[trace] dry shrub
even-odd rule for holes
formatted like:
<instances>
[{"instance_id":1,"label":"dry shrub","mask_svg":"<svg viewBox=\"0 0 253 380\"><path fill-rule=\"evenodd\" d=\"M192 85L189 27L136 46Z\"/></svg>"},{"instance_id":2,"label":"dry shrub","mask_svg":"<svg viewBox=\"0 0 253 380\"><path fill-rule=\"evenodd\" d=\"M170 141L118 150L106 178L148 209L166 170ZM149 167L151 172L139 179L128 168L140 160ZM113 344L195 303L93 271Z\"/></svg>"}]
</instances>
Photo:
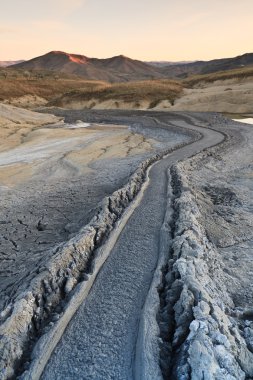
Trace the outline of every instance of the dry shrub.
<instances>
[{"instance_id":1,"label":"dry shrub","mask_svg":"<svg viewBox=\"0 0 253 380\"><path fill-rule=\"evenodd\" d=\"M96 100L100 102L108 100L112 100L123 101L127 103L137 103L143 100L147 100L156 105L162 100L167 100L172 103L179 97L182 92L183 88L181 83L173 80L148 80L144 81L140 81L120 83L110 84L102 84L96 87L90 88L84 88L74 91L68 92L49 104L60 106L68 103L92 100Z\"/></svg>"},{"instance_id":2,"label":"dry shrub","mask_svg":"<svg viewBox=\"0 0 253 380\"><path fill-rule=\"evenodd\" d=\"M36 95L46 99L50 100L72 90L85 89L88 91L106 85L107 82L86 80L77 76L64 74L52 72L42 71L31 71L29 77L22 69L16 70L12 69L6 70L0 70L0 99L7 99L28 95ZM5 76L5 72L7 72L7 76Z\"/></svg>"}]
</instances>

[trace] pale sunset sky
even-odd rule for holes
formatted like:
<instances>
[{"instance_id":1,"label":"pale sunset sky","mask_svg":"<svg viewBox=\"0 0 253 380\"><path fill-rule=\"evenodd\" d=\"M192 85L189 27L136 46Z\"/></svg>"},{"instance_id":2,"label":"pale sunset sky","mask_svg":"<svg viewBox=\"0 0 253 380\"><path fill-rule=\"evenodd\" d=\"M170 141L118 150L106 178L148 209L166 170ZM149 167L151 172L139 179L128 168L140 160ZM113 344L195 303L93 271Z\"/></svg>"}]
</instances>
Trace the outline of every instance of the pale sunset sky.
<instances>
[{"instance_id":1,"label":"pale sunset sky","mask_svg":"<svg viewBox=\"0 0 253 380\"><path fill-rule=\"evenodd\" d=\"M253 51L253 0L80 0L0 0L0 60L29 59L46 53L52 50L60 50L65 52L82 54L90 57L105 58L121 54L140 60L166 60L170 61L189 60L206 60L224 57L230 57Z\"/></svg>"}]
</instances>

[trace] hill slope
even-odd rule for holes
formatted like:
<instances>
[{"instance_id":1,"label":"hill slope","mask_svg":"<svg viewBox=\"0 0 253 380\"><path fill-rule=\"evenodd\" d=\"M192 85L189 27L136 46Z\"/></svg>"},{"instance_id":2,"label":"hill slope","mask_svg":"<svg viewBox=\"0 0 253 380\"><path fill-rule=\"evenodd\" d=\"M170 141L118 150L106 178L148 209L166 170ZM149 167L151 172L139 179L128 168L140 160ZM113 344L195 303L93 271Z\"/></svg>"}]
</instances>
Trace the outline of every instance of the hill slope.
<instances>
[{"instance_id":1,"label":"hill slope","mask_svg":"<svg viewBox=\"0 0 253 380\"><path fill-rule=\"evenodd\" d=\"M183 64L181 63L173 65L169 65L160 69L163 75L171 77L180 77L184 78L190 75L197 74L208 74L220 71L224 71L228 70L241 68L247 66L253 65L253 53L246 53L246 54L232 58L219 59L208 61L199 61L188 63Z\"/></svg>"},{"instance_id":2,"label":"hill slope","mask_svg":"<svg viewBox=\"0 0 253 380\"><path fill-rule=\"evenodd\" d=\"M75 54L71 54L59 51L53 51L46 54L28 61L22 62L12 66L13 67L28 70L46 70L57 71L58 73L75 74L89 80L99 80L111 82L117 82L132 81L150 79L177 78L186 78L192 75L198 75L207 74L241 68L253 65L253 53L249 53L239 56L231 58L217 59L209 61L180 62L176 63L168 62L143 62L138 60L134 60L121 55L106 59L90 58L86 56Z\"/></svg>"},{"instance_id":3,"label":"hill slope","mask_svg":"<svg viewBox=\"0 0 253 380\"><path fill-rule=\"evenodd\" d=\"M24 62L24 60L19 60L17 61L0 61L0 67L6 67L18 64Z\"/></svg>"},{"instance_id":4,"label":"hill slope","mask_svg":"<svg viewBox=\"0 0 253 380\"><path fill-rule=\"evenodd\" d=\"M141 79L146 79L162 77L164 76L155 68L141 61L133 60L122 55L106 59L91 58L81 55L73 54L57 51L53 51L44 55L16 65L15 68L20 68L28 70L51 70L85 77L86 79L101 80L112 82L125 81Z\"/></svg>"}]
</instances>

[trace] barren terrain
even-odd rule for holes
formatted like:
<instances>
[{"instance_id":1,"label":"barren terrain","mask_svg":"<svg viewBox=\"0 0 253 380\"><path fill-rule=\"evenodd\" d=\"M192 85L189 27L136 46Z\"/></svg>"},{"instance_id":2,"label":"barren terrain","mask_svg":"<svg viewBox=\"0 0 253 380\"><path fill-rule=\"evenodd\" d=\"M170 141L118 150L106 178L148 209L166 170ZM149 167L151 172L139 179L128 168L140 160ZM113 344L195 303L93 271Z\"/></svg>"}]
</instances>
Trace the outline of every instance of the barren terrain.
<instances>
[{"instance_id":1,"label":"barren terrain","mask_svg":"<svg viewBox=\"0 0 253 380\"><path fill-rule=\"evenodd\" d=\"M195 84L192 78L193 85L188 85L191 81L186 81L187 87L182 86L185 83L177 83L162 81L144 82L138 86L143 90L136 91L138 83L123 85L119 86L115 85L111 88L101 89L97 92L93 91L89 93L85 91L75 92L66 94L52 101L50 104L71 109L138 109L147 110L147 109L167 111L184 111L207 112L237 113L239 114L248 113L252 114L253 98L253 83L252 76L246 79L242 78L219 79L208 82L209 78L204 76L201 81L201 77L198 78L199 82Z\"/></svg>"},{"instance_id":2,"label":"barren terrain","mask_svg":"<svg viewBox=\"0 0 253 380\"><path fill-rule=\"evenodd\" d=\"M0 119L2 135L0 155L1 209L0 221L1 235L1 288L0 363L2 379L23 374L22 379L39 378L50 379L149 379L210 379L243 380L253 378L252 274L253 270L252 158L253 126L229 120L215 113L101 110L66 110L58 108L45 108L38 113L0 104ZM210 100L214 107L216 97L224 93L228 113L237 99L245 96L247 104L251 104L251 83L221 82L186 91L173 107L191 108L196 103L206 111ZM249 106L239 111L250 114L252 110Z\"/></svg>"},{"instance_id":3,"label":"barren terrain","mask_svg":"<svg viewBox=\"0 0 253 380\"><path fill-rule=\"evenodd\" d=\"M145 79L141 77L125 81L124 73L114 84L108 79L101 80L100 75L94 80L85 79L76 75L61 72L46 70L47 66L43 65L40 70L35 69L25 70L20 68L0 69L0 100L4 103L29 109L44 107L60 107L70 109L113 109L179 111L212 112L235 113L240 114L244 113L252 114L253 100L252 96L253 70L251 66L242 66L238 68L206 74L189 76L183 79L176 79L160 76ZM131 65L136 65L136 61L131 61L130 66L124 64L126 57L115 57L118 59L102 63L108 65L119 65L121 70L128 70ZM70 67L73 68L71 58L67 54L65 58L70 61ZM79 67L81 63L74 63Z\"/></svg>"},{"instance_id":4,"label":"barren terrain","mask_svg":"<svg viewBox=\"0 0 253 380\"><path fill-rule=\"evenodd\" d=\"M228 121L217 115L210 120L208 114L198 114L199 124L214 128L225 134L226 138L222 144L181 163L170 172L173 178L175 199L172 203L175 210L175 227L169 259L166 264L162 293L162 307L160 315L160 323L163 339L162 352L163 378L188 379L192 378L229 379L251 379L253 375L252 361L253 357L252 343L252 227L253 223L252 206L252 195L253 185L252 178L253 160L252 153L253 133L252 126Z\"/></svg>"},{"instance_id":5,"label":"barren terrain","mask_svg":"<svg viewBox=\"0 0 253 380\"><path fill-rule=\"evenodd\" d=\"M90 220L98 208L100 200L120 187L134 171L140 162L157 151L167 148L185 140L186 137L178 135L168 130L161 130L156 134L144 129L140 126L131 127L120 125L85 123L74 117L66 124L56 121L61 119L54 116L35 113L2 104L2 126L7 131L2 134L2 150L0 154L1 208L1 257L1 308L6 305L24 289L37 272L38 266L42 266L53 254L56 245L68 239ZM55 124L41 126L51 121Z\"/></svg>"},{"instance_id":6,"label":"barren terrain","mask_svg":"<svg viewBox=\"0 0 253 380\"><path fill-rule=\"evenodd\" d=\"M178 99L170 110L177 111L215 112L232 113L252 113L253 99L253 80L248 80L230 79L226 80L215 81L214 83L203 83L192 89L185 89L183 96Z\"/></svg>"}]
</instances>

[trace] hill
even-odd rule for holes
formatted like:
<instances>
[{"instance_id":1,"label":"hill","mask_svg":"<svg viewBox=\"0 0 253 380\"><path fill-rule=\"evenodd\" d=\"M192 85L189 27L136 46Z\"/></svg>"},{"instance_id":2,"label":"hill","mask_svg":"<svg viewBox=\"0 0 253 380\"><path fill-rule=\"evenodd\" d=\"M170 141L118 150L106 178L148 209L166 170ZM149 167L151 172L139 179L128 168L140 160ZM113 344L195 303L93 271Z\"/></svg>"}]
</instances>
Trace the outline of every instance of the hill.
<instances>
[{"instance_id":1,"label":"hill","mask_svg":"<svg viewBox=\"0 0 253 380\"><path fill-rule=\"evenodd\" d=\"M59 60L49 60L51 70L38 70L38 62L34 61L31 69L19 68L15 66L0 69L0 101L10 104L27 108L32 108L47 105L71 108L110 108L143 109L152 108L179 111L206 111L246 113L252 113L253 91L253 65L248 65L251 57L247 55L234 61L238 61L242 64L243 58L246 65L235 69L202 74L189 75L184 79L171 80L167 79L137 80L125 80L128 75L132 78L132 70L136 70L134 75L138 76L138 69L141 74L143 67L142 62L131 60L123 56L114 57L110 59L100 60L94 58L90 59L84 56L72 55L67 59L65 53L57 55ZM92 60L98 71L103 70L111 73L117 69L124 73L118 83L111 83L107 81L87 80L85 77L58 71L55 67L62 66L63 61L69 63L69 59L80 65L88 65L87 61ZM226 65L231 63L231 58L229 62L225 62Z\"/></svg>"},{"instance_id":2,"label":"hill","mask_svg":"<svg viewBox=\"0 0 253 380\"><path fill-rule=\"evenodd\" d=\"M121 82L135 80L156 78L165 76L155 68L141 61L131 59L122 55L106 59L91 58L81 55L67 53L59 51L53 51L44 55L16 65L13 67L28 70L50 70L62 73L73 74L84 77L85 79L94 80L101 80L111 82Z\"/></svg>"},{"instance_id":3,"label":"hill","mask_svg":"<svg viewBox=\"0 0 253 380\"><path fill-rule=\"evenodd\" d=\"M98 81L90 81L78 76L62 73L57 74L53 71L37 70L31 70L28 74L26 70L11 67L10 69L0 68L0 102L6 102L17 106L21 106L27 108L32 108L46 103L50 100L72 90L77 90L81 88L87 90L91 88L98 88L102 86L105 87L108 82Z\"/></svg>"},{"instance_id":4,"label":"hill","mask_svg":"<svg viewBox=\"0 0 253 380\"><path fill-rule=\"evenodd\" d=\"M220 82L231 81L231 83L237 83L241 81L253 81L253 65L250 66L244 66L237 69L233 69L229 70L214 72L208 74L204 74L192 75L182 81L185 87L191 88L195 87L204 86L218 81Z\"/></svg>"},{"instance_id":5,"label":"hill","mask_svg":"<svg viewBox=\"0 0 253 380\"><path fill-rule=\"evenodd\" d=\"M122 82L143 80L173 78L184 79L190 76L195 75L211 74L217 72L243 68L253 65L253 53L249 53L231 58L217 59L208 61L178 62L177 63L160 61L154 62L145 62L129 58L123 55L121 55L105 59L91 58L83 55L75 54L71 54L59 51L52 51L44 55L14 65L11 67L27 70L44 70L55 71L58 73L73 74L84 78L88 80L97 80L109 82Z\"/></svg>"},{"instance_id":6,"label":"hill","mask_svg":"<svg viewBox=\"0 0 253 380\"><path fill-rule=\"evenodd\" d=\"M191 75L196 75L207 74L241 68L253 65L253 53L246 53L246 54L231 58L218 59L209 61L199 61L182 64L182 63L171 65L171 64L160 69L162 73L165 76L179 78L185 78Z\"/></svg>"},{"instance_id":7,"label":"hill","mask_svg":"<svg viewBox=\"0 0 253 380\"><path fill-rule=\"evenodd\" d=\"M179 65L183 65L194 62L192 61L177 61L179 62L171 61L147 61L144 63L146 63L152 66L160 68L165 67Z\"/></svg>"},{"instance_id":8,"label":"hill","mask_svg":"<svg viewBox=\"0 0 253 380\"><path fill-rule=\"evenodd\" d=\"M213 73L191 76L184 80L158 80L124 83L118 83L109 85L71 91L58 97L50 101L48 105L76 109L90 108L99 109L152 109L172 111L218 112L251 114L253 101L253 66Z\"/></svg>"},{"instance_id":9,"label":"hill","mask_svg":"<svg viewBox=\"0 0 253 380\"><path fill-rule=\"evenodd\" d=\"M24 62L24 60L19 60L17 61L0 61L0 67L6 67L10 66Z\"/></svg>"},{"instance_id":10,"label":"hill","mask_svg":"<svg viewBox=\"0 0 253 380\"><path fill-rule=\"evenodd\" d=\"M49 102L49 106L76 108L134 108L138 109L147 108L151 109L157 106L160 102L164 100L169 104L174 104L175 100L182 95L183 89L181 83L171 80L166 79L166 80L150 80L125 83L104 84L98 87L83 88L71 91Z\"/></svg>"}]
</instances>

